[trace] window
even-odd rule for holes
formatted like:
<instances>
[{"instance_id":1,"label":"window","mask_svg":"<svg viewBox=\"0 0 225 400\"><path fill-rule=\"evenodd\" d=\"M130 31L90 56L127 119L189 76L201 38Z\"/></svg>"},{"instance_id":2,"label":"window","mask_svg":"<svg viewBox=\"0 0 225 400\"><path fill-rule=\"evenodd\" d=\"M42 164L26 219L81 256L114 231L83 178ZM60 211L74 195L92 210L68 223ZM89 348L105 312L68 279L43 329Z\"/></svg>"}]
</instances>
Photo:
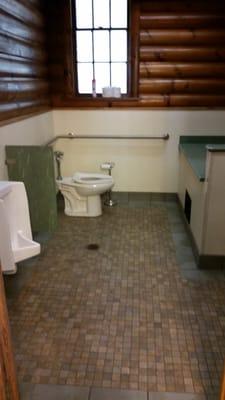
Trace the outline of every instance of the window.
<instances>
[{"instance_id":1,"label":"window","mask_svg":"<svg viewBox=\"0 0 225 400\"><path fill-rule=\"evenodd\" d=\"M120 87L123 94L127 93L128 46L128 4L127 0L75 0L75 32L76 54L77 92L80 94L91 94L93 80L95 80L97 94L101 94L103 87L113 86Z\"/></svg>"}]
</instances>

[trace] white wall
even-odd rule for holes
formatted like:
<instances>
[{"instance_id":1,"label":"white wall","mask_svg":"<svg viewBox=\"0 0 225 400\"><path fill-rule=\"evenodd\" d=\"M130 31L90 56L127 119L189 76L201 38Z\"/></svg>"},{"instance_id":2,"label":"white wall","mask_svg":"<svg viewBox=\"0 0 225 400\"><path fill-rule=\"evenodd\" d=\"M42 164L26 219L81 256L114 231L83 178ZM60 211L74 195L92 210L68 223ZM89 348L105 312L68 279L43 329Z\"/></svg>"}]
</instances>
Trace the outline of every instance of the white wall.
<instances>
[{"instance_id":1,"label":"white wall","mask_svg":"<svg viewBox=\"0 0 225 400\"><path fill-rule=\"evenodd\" d=\"M62 174L69 177L76 171L88 171L99 172L100 164L105 161L113 161L117 164L112 172L116 182L114 190L123 191L177 192L178 170L178 151L179 135L225 135L225 111L199 110L193 111L171 110L105 110L53 110L54 135L65 134L71 132L81 135L150 135L162 135L168 132L170 136L169 141L135 140L59 140L54 147L64 152L64 159L62 163Z\"/></svg>"},{"instance_id":2,"label":"white wall","mask_svg":"<svg viewBox=\"0 0 225 400\"><path fill-rule=\"evenodd\" d=\"M5 145L37 145L42 144L54 135L65 134L71 131L80 135L144 135L162 135L168 132L170 136L169 141L134 140L58 140L55 147L64 152L64 158L62 162L62 172L64 176L72 175L76 170L100 172L100 164L105 161L115 161L116 165L113 172L116 183L114 190L124 191L177 192L178 170L178 151L179 135L225 134L225 111L199 110L194 111L152 110L56 110L0 127L0 179L7 179L7 169L5 165Z\"/></svg>"},{"instance_id":3,"label":"white wall","mask_svg":"<svg viewBox=\"0 0 225 400\"><path fill-rule=\"evenodd\" d=\"M7 179L7 168L5 164L5 145L38 145L42 144L46 141L53 136L53 131L52 112L48 112L39 115L6 125L0 127L0 180L4 180Z\"/></svg>"}]
</instances>

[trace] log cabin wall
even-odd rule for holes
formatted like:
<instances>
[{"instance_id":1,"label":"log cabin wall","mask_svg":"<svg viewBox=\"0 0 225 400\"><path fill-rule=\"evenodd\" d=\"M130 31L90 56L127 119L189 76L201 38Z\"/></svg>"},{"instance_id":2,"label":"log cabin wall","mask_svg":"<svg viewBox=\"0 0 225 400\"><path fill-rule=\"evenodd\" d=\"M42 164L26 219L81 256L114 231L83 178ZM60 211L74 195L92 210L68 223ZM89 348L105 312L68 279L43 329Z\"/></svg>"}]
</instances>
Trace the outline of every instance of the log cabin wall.
<instances>
[{"instance_id":1,"label":"log cabin wall","mask_svg":"<svg viewBox=\"0 0 225 400\"><path fill-rule=\"evenodd\" d=\"M53 107L59 104L65 105L67 99L71 100L74 96L74 86L75 73L74 69L75 65L74 60L74 54L72 32L72 13L70 0L48 0L45 4L45 11L47 22L47 34L48 54L51 98Z\"/></svg>"},{"instance_id":2,"label":"log cabin wall","mask_svg":"<svg viewBox=\"0 0 225 400\"><path fill-rule=\"evenodd\" d=\"M174 107L205 106L219 107L225 105L225 20L224 3L217 1L206 2L197 0L183 2L158 0L156 1L140 2L139 29L139 67L138 90L141 104L147 106L170 106Z\"/></svg>"},{"instance_id":3,"label":"log cabin wall","mask_svg":"<svg viewBox=\"0 0 225 400\"><path fill-rule=\"evenodd\" d=\"M75 67L73 51L70 1L50 0L47 3L49 52L52 104L54 108L93 107L148 107L173 107L178 108L199 107L224 108L225 104L225 6L223 1L208 2L201 0L178 1L168 0L153 0L149 1L131 0L131 34L130 73L132 74L130 95L124 99L109 101L103 98L93 99L86 99L75 95Z\"/></svg>"},{"instance_id":4,"label":"log cabin wall","mask_svg":"<svg viewBox=\"0 0 225 400\"><path fill-rule=\"evenodd\" d=\"M42 11L42 7L41 0L0 0L0 122L4 123L21 116L26 116L47 110L49 106L48 79L45 27L45 17Z\"/></svg>"}]
</instances>

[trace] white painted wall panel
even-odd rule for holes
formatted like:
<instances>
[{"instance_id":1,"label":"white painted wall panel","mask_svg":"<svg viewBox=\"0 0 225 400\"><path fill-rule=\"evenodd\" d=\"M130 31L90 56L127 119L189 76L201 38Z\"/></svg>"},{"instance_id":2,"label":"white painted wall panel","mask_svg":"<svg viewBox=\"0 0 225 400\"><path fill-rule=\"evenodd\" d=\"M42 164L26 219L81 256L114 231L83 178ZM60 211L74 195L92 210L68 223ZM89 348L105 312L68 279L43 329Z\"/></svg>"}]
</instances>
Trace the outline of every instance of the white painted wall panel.
<instances>
[{"instance_id":1,"label":"white painted wall panel","mask_svg":"<svg viewBox=\"0 0 225 400\"><path fill-rule=\"evenodd\" d=\"M35 116L16 122L0 127L0 180L7 180L7 168L5 164L5 145L39 145L44 143L53 136L52 112L48 112Z\"/></svg>"},{"instance_id":2,"label":"white painted wall panel","mask_svg":"<svg viewBox=\"0 0 225 400\"><path fill-rule=\"evenodd\" d=\"M170 136L169 142L159 141L99 140L59 140L56 144L56 148L64 151L64 159L62 163L62 172L64 176L70 176L76 171L86 171L97 172L101 163L105 161L113 161L117 164L112 172L116 182L114 190L123 191L166 192L178 192L178 144L180 135L225 135L225 112L221 110L194 110L110 110L106 110L53 110L54 135L65 134L71 131L80 135L129 135L162 135L168 132Z\"/></svg>"}]
</instances>

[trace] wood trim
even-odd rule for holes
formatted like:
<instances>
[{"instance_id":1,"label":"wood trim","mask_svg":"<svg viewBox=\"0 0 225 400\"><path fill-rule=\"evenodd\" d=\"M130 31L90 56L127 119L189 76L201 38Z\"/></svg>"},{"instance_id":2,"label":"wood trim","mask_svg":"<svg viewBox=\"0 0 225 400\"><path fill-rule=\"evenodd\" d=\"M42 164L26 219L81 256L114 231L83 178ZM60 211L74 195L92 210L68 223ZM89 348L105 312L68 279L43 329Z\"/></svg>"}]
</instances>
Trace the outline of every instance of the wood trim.
<instances>
[{"instance_id":1,"label":"wood trim","mask_svg":"<svg viewBox=\"0 0 225 400\"><path fill-rule=\"evenodd\" d=\"M213 108L221 107L225 107L225 95L215 95L193 94L169 94L171 95L163 94L154 94L150 96L144 96L144 95L140 98L140 102L143 106L148 107L184 107L182 108L191 107L215 107Z\"/></svg>"},{"instance_id":2,"label":"wood trim","mask_svg":"<svg viewBox=\"0 0 225 400\"><path fill-rule=\"evenodd\" d=\"M153 62L163 61L166 62L189 62L193 63L198 62L225 62L225 48L216 46L210 47L195 47L187 46L183 47L173 46L145 46L140 48L140 61Z\"/></svg>"},{"instance_id":3,"label":"wood trim","mask_svg":"<svg viewBox=\"0 0 225 400\"><path fill-rule=\"evenodd\" d=\"M1 399L19 400L19 393L17 381L15 365L12 347L11 335L8 316L7 306L6 302L3 278L2 274L1 265L0 266L0 351L2 358L0 377L0 391Z\"/></svg>"},{"instance_id":4,"label":"wood trim","mask_svg":"<svg viewBox=\"0 0 225 400\"><path fill-rule=\"evenodd\" d=\"M26 114L15 117L9 117L1 121L0 119L0 127L8 125L14 123L40 115L54 110L49 107L41 107L36 111L30 111L26 110ZM1 400L1 396L0 398Z\"/></svg>"},{"instance_id":5,"label":"wood trim","mask_svg":"<svg viewBox=\"0 0 225 400\"><path fill-rule=\"evenodd\" d=\"M225 77L225 63L193 63L169 62L156 62L152 63L148 62L140 62L140 79L147 78L183 78L216 78Z\"/></svg>"},{"instance_id":6,"label":"wood trim","mask_svg":"<svg viewBox=\"0 0 225 400\"><path fill-rule=\"evenodd\" d=\"M138 102L138 98L126 97L118 99L114 98L107 98L99 97L95 98L89 97L75 97L77 96L71 97L63 97L55 95L53 98L53 108L64 107L62 108L73 107L80 108L78 107L84 108L82 107L91 108L104 108L113 107L114 104L121 106L125 104L129 106Z\"/></svg>"},{"instance_id":7,"label":"wood trim","mask_svg":"<svg viewBox=\"0 0 225 400\"><path fill-rule=\"evenodd\" d=\"M4 382L6 381L4 366L3 361L3 356L1 348L0 349L0 399L5 400L6 400L6 395Z\"/></svg>"},{"instance_id":8,"label":"wood trim","mask_svg":"<svg viewBox=\"0 0 225 400\"><path fill-rule=\"evenodd\" d=\"M190 12L190 1L166 0L141 0L141 10L149 12L149 10L152 12L162 12L162 10L165 12L171 12L169 13L176 12ZM199 12L204 8L205 14L206 12L215 13L215 2L208 2L204 0L197 0L192 5L192 12ZM224 13L225 9L224 0L216 0L217 9Z\"/></svg>"},{"instance_id":9,"label":"wood trim","mask_svg":"<svg viewBox=\"0 0 225 400\"><path fill-rule=\"evenodd\" d=\"M130 90L131 88L130 94L135 97L139 96L138 95L139 77L139 33L140 11L140 4L137 2L131 2L131 7L130 11L131 13L130 20L131 20L129 29L130 37L130 48L129 52L130 56L129 69L128 71L130 79Z\"/></svg>"},{"instance_id":10,"label":"wood trim","mask_svg":"<svg viewBox=\"0 0 225 400\"><path fill-rule=\"evenodd\" d=\"M73 12L71 0L66 0L68 1L65 1L64 13L65 31L65 47L66 51L65 64L64 72L65 86L65 90L67 94L73 95L74 93L76 80L75 67L75 54L73 32L73 22L72 20L73 16Z\"/></svg>"},{"instance_id":11,"label":"wood trim","mask_svg":"<svg viewBox=\"0 0 225 400\"><path fill-rule=\"evenodd\" d=\"M186 28L191 29L201 29L206 27L223 28L225 23L225 15L221 14L217 14L213 12L207 14L205 13L197 13L191 12L181 13L177 12L171 13L166 12L154 13L148 12L144 13L142 12L140 19L140 25L141 29L163 29L167 28L171 29L175 28L178 29L182 29Z\"/></svg>"},{"instance_id":12,"label":"wood trim","mask_svg":"<svg viewBox=\"0 0 225 400\"><path fill-rule=\"evenodd\" d=\"M225 365L224 367L221 383L221 387L220 396L220 400L225 400Z\"/></svg>"},{"instance_id":13,"label":"wood trim","mask_svg":"<svg viewBox=\"0 0 225 400\"><path fill-rule=\"evenodd\" d=\"M223 46L225 39L225 31L221 29L210 30L210 29L199 29L194 30L188 29L179 29L178 31L175 29L159 29L157 30L151 29L140 30L140 44L144 46L159 45L195 45L204 45L220 44Z\"/></svg>"},{"instance_id":14,"label":"wood trim","mask_svg":"<svg viewBox=\"0 0 225 400\"><path fill-rule=\"evenodd\" d=\"M197 79L157 79L150 79L146 79L140 80L139 91L141 95L154 94L173 94L173 93L189 94L193 93L194 94L225 94L225 79Z\"/></svg>"}]
</instances>

